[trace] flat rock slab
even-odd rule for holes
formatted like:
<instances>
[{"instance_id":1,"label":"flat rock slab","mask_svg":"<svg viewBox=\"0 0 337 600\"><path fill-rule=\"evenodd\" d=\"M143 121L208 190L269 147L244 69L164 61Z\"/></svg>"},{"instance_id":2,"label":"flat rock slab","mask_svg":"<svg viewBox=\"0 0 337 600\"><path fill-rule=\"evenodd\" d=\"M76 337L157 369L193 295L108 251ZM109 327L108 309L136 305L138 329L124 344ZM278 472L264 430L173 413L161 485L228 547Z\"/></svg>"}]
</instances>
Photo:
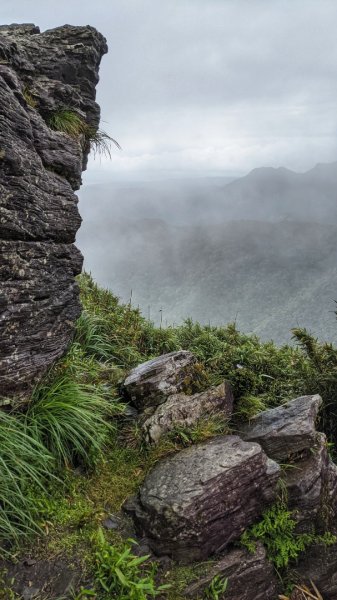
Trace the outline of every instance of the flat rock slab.
<instances>
[{"instance_id":1,"label":"flat rock slab","mask_svg":"<svg viewBox=\"0 0 337 600\"><path fill-rule=\"evenodd\" d=\"M140 410L150 407L156 407L166 401L168 397L183 390L185 381L188 376L191 369L196 362L196 358L191 352L182 350L163 355L139 365L133 369L125 380L122 389L125 396Z\"/></svg>"},{"instance_id":2,"label":"flat rock slab","mask_svg":"<svg viewBox=\"0 0 337 600\"><path fill-rule=\"evenodd\" d=\"M226 381L219 386L211 388L207 391L189 396L183 393L170 396L165 403L160 405L156 410L154 414L145 421L142 426L146 441L149 443L157 443L162 436L178 427L194 426L200 419L219 413L219 418L229 419L232 413L233 407L233 394L230 386Z\"/></svg>"},{"instance_id":3,"label":"flat rock slab","mask_svg":"<svg viewBox=\"0 0 337 600\"><path fill-rule=\"evenodd\" d=\"M204 577L189 585L185 592L186 598L201 598L214 577L218 577L227 579L228 583L226 591L222 596L219 596L219 600L274 600L277 598L278 584L275 573L270 562L266 558L266 554L263 545L259 543L254 554L242 549L236 549L230 552L218 561L210 570L206 577Z\"/></svg>"},{"instance_id":4,"label":"flat rock slab","mask_svg":"<svg viewBox=\"0 0 337 600\"><path fill-rule=\"evenodd\" d=\"M311 395L297 398L279 407L265 411L256 416L251 422L240 427L239 435L245 440L258 442L263 448L267 455L274 460L283 461L295 454L314 447L316 443L317 435L315 424L319 409L322 403L322 398L318 395Z\"/></svg>"},{"instance_id":5,"label":"flat rock slab","mask_svg":"<svg viewBox=\"0 0 337 600\"><path fill-rule=\"evenodd\" d=\"M159 462L145 479L137 498L127 504L126 510L132 514L138 531L146 536L153 551L160 555L165 554L183 563L206 559L213 554L222 550L231 542L237 539L245 529L259 517L267 505L275 499L280 467L268 458L258 444L245 442L236 436L220 436L206 442L186 449Z\"/></svg>"}]
</instances>

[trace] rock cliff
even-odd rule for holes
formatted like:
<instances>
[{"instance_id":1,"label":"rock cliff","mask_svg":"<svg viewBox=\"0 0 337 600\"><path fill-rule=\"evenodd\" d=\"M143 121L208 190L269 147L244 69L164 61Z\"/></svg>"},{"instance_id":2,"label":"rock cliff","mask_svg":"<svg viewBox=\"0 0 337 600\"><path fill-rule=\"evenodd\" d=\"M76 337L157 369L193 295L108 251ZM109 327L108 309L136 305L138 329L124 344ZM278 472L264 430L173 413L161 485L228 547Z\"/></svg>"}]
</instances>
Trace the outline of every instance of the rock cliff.
<instances>
[{"instance_id":1,"label":"rock cliff","mask_svg":"<svg viewBox=\"0 0 337 600\"><path fill-rule=\"evenodd\" d=\"M92 27L74 27L68 25L41 33L33 24L0 26L0 250L1 254L0 283L0 396L20 397L28 395L32 386L53 362L64 353L72 337L73 325L81 310L75 277L82 269L82 255L73 244L81 221L77 207L77 198L74 192L80 187L82 171L86 168L87 157L90 150L90 137L84 134L72 135L57 123L57 116L74 116L93 136L98 129L100 110L95 101L95 88L98 81L98 69L103 54L107 52L106 39Z\"/></svg>"}]
</instances>

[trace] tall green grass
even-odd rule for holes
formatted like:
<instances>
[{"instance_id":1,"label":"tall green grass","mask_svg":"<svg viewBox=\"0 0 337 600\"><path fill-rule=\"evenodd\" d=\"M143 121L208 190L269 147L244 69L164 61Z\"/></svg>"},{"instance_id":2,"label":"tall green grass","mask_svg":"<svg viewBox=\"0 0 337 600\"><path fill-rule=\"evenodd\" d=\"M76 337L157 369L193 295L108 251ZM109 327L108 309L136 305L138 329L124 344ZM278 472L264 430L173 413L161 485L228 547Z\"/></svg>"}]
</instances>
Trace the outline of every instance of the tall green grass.
<instances>
[{"instance_id":1,"label":"tall green grass","mask_svg":"<svg viewBox=\"0 0 337 600\"><path fill-rule=\"evenodd\" d=\"M39 516L35 499L37 494L48 494L50 482L57 479L61 486L64 476L63 469L81 465L87 468L93 468L114 436L115 428L109 419L122 410L122 406L115 402L107 400L100 390L90 385L80 384L75 381L70 370L63 372L60 367L52 371L44 382L34 390L30 403L25 413L20 411L8 413L0 410L0 544L4 549L39 530Z\"/></svg>"},{"instance_id":2,"label":"tall green grass","mask_svg":"<svg viewBox=\"0 0 337 600\"><path fill-rule=\"evenodd\" d=\"M36 506L30 492L32 486L37 487L41 493L45 491L46 478L54 470L55 466L53 457L46 447L36 439L30 428L26 426L21 415L12 415L0 410L0 539L3 543L16 542L38 530Z\"/></svg>"},{"instance_id":3,"label":"tall green grass","mask_svg":"<svg viewBox=\"0 0 337 600\"><path fill-rule=\"evenodd\" d=\"M100 455L108 440L109 434L113 434L113 427L108 421L108 417L117 409L110 403L91 385L82 385L74 381L68 373L60 375L55 379L40 386L34 391L33 397L25 416L25 423L27 430L41 444L45 446L54 458L59 467L74 465L79 460L89 468Z\"/></svg>"}]
</instances>

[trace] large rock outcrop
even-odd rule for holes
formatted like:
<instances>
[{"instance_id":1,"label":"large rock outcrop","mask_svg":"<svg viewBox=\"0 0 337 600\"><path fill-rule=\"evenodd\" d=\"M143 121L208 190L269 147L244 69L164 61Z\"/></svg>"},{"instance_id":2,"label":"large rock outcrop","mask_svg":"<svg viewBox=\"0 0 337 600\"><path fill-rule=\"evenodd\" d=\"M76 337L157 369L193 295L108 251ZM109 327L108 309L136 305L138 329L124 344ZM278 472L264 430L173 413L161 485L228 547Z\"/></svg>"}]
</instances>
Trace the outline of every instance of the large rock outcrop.
<instances>
[{"instance_id":1,"label":"large rock outcrop","mask_svg":"<svg viewBox=\"0 0 337 600\"><path fill-rule=\"evenodd\" d=\"M98 81L98 70L102 55L108 51L105 38L92 27L65 26L40 33L38 26L28 25L0 26L0 251L1 255L0 284L0 397L28 395L32 385L57 358L64 353L72 337L74 322L81 312L78 291L74 278L81 270L82 256L73 244L81 221L74 192L81 185L81 171L85 169L90 143L84 139L78 139L49 127L50 119L59 111L73 111L95 132L98 127L100 112L95 100L95 88Z\"/></svg>"},{"instance_id":2,"label":"large rock outcrop","mask_svg":"<svg viewBox=\"0 0 337 600\"><path fill-rule=\"evenodd\" d=\"M238 436L219 436L207 442L193 446L163 460L156 465L141 487L138 497L128 504L126 508L133 515L138 531L146 533L151 548L158 554L167 554L184 563L207 559L211 555L224 549L260 516L263 511L276 497L280 467L266 456L259 444L243 442Z\"/></svg>"}]
</instances>

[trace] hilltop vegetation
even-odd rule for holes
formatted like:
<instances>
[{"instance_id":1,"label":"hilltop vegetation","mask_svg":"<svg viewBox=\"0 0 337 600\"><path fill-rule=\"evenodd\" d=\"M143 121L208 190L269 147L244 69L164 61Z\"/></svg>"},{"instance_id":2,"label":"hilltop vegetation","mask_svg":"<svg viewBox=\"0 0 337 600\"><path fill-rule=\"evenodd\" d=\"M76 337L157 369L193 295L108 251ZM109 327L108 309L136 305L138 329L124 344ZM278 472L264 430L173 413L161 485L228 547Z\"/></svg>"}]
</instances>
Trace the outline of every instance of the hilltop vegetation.
<instances>
[{"instance_id":1,"label":"hilltop vegetation","mask_svg":"<svg viewBox=\"0 0 337 600\"><path fill-rule=\"evenodd\" d=\"M80 562L83 573L82 582L96 580L98 598L104 598L104 586L96 573L102 572L99 556L105 543L117 549L124 548L119 532L107 531L102 542L101 524L110 512L117 513L128 496L135 492L151 466L163 456L191 443L195 443L218 433L219 429L211 424L196 429L188 435L165 438L155 449L144 446L119 394L119 384L130 368L154 356L182 348L190 350L197 356L199 363L195 378L190 381L190 391L194 392L227 379L232 383L235 400L235 418L248 419L260 411L306 393L320 393L325 401L320 424L332 442L337 441L335 412L337 405L337 350L329 344L318 343L302 329L294 332L298 346L277 348L273 343L261 343L257 337L241 334L232 323L224 327L202 326L189 320L179 327L162 328L156 327L128 304L122 304L112 293L97 286L88 274L80 277L81 294L84 310L77 324L75 338L66 356L50 371L41 385L35 390L29 406L14 410L8 407L1 418L0 431L3 464L0 499L4 509L1 514L0 529L2 547L9 554L29 548L33 534L39 536L30 551L40 556L67 556ZM178 570L172 573L168 597L177 600L187 575ZM15 461L15 452L20 447L20 461Z\"/></svg>"}]
</instances>

